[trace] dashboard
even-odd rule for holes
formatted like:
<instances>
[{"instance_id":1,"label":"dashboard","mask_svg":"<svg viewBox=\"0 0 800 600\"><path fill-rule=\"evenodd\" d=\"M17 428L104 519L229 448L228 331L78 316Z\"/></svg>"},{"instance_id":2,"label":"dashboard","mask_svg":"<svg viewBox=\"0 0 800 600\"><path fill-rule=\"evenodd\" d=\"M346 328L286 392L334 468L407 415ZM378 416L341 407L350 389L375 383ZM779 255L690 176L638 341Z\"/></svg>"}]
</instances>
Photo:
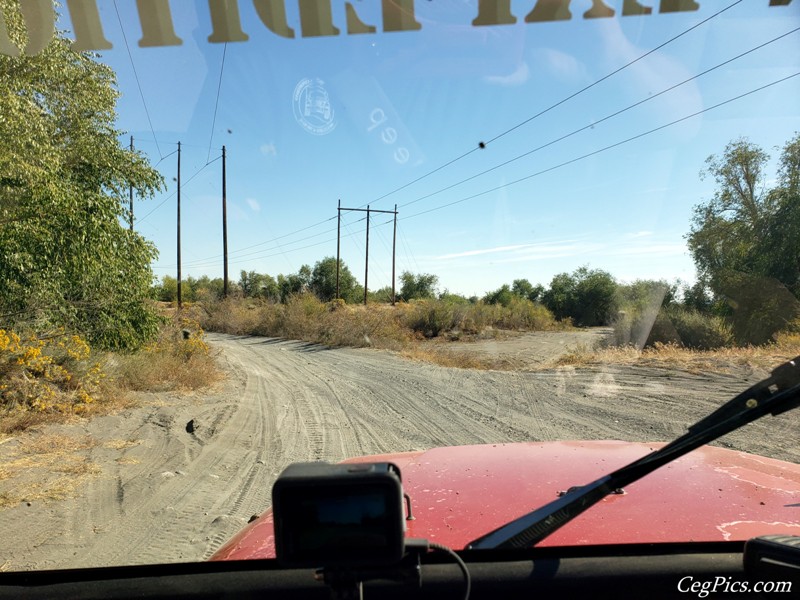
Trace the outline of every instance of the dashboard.
<instances>
[{"instance_id":1,"label":"dashboard","mask_svg":"<svg viewBox=\"0 0 800 600\"><path fill-rule=\"evenodd\" d=\"M743 542L720 543L593 546L500 551L464 551L458 553L467 565L471 578L471 598L527 598L556 595L571 597L613 598L654 598L723 597L734 592L737 598L758 597L759 588L788 597L800 587L797 568L770 572L763 569L745 570ZM216 598L329 598L332 592L307 569L284 569L274 559L225 562L185 563L51 571L0 573L0 599L39 600L49 598L99 599ZM365 582L363 588L363 598L465 598L466 586L464 576L452 557L442 553L428 553L422 557L419 580L402 582L386 581Z\"/></svg>"}]
</instances>

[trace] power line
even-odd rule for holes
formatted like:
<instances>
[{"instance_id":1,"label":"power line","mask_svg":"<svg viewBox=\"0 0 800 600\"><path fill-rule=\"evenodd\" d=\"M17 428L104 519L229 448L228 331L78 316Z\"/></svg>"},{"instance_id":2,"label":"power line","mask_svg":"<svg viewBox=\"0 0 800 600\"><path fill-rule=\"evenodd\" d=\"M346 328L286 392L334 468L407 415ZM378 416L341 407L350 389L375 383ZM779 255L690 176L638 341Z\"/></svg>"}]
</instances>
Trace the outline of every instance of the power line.
<instances>
[{"instance_id":1,"label":"power line","mask_svg":"<svg viewBox=\"0 0 800 600\"><path fill-rule=\"evenodd\" d=\"M146 115L153 138L156 144L156 147L160 157L163 158L158 142L155 135L154 129L142 88L130 49L117 5L116 0L113 1L113 2L123 38L130 61L137 85L143 104Z\"/></svg>"},{"instance_id":2,"label":"power line","mask_svg":"<svg viewBox=\"0 0 800 600\"><path fill-rule=\"evenodd\" d=\"M334 216L298 230L249 246L241 248L235 251L229 252L229 256L239 254L236 258L241 259L247 257L251 260L263 257L262 252L271 252L282 247L277 242L277 241L336 219L336 216ZM187 263L187 265L196 267L211 266L222 256L218 254ZM337 230L333 228L286 243L287 245L291 245L319 237ZM275 246L249 253L241 254L244 250L251 249L269 244L275 242ZM366 219L362 218L351 223L352 225Z\"/></svg>"},{"instance_id":3,"label":"power line","mask_svg":"<svg viewBox=\"0 0 800 600\"><path fill-rule=\"evenodd\" d=\"M227 46L227 41L223 47L223 53L220 70L218 86L212 123L211 132L209 143L207 160L209 160L211 152L211 146L212 144L217 114L224 70Z\"/></svg>"},{"instance_id":4,"label":"power line","mask_svg":"<svg viewBox=\"0 0 800 600\"><path fill-rule=\"evenodd\" d=\"M408 261L408 266L410 271L412 260L416 269L419 273L421 270L410 248L410 246L406 240L404 235L401 234L400 228L398 223L398 235L404 248L404 252Z\"/></svg>"},{"instance_id":5,"label":"power line","mask_svg":"<svg viewBox=\"0 0 800 600\"><path fill-rule=\"evenodd\" d=\"M779 40L799 31L799 27L781 35L748 50L678 83L673 85L589 124L579 128L508 160L459 181L400 205L400 207L405 207L439 194L496 170L584 131L613 118L634 108L661 96L677 88L701 77Z\"/></svg>"},{"instance_id":6,"label":"power line","mask_svg":"<svg viewBox=\"0 0 800 600\"><path fill-rule=\"evenodd\" d=\"M666 41L615 70L576 92L534 115L499 134L485 142L485 146L497 140L563 104L636 63L704 24L742 2L744 0L737 0L731 4Z\"/></svg>"},{"instance_id":7,"label":"power line","mask_svg":"<svg viewBox=\"0 0 800 600\"><path fill-rule=\"evenodd\" d=\"M493 137L487 142L480 143L484 147L551 111L615 75L664 47L742 2L744 0L738 0L666 41L606 75L537 113ZM371 201L371 203L376 203L438 172L470 155L481 147L475 147L411 181Z\"/></svg>"},{"instance_id":8,"label":"power line","mask_svg":"<svg viewBox=\"0 0 800 600\"><path fill-rule=\"evenodd\" d=\"M742 2L742 0L738 0L645 53L585 87L534 115L493 137L486 144L495 141L581 94L662 48ZM402 190L446 168L476 151L479 148L474 148L417 178L379 197L371 202L377 202ZM233 255L254 248L266 245L308 230L336 219L336 215L326 219L275 238L234 250L229 254ZM316 237L335 230L327 230L291 243L295 243ZM204 260L211 260L221 257L217 255ZM404 207L412 203L405 203ZM251 255L241 255L240 258L246 256Z\"/></svg>"},{"instance_id":9,"label":"power line","mask_svg":"<svg viewBox=\"0 0 800 600\"><path fill-rule=\"evenodd\" d=\"M144 216L136 220L137 224L142 222L159 209L168 201L177 195L177 190L169 195L161 202ZM205 164L199 169L187 180L181 184L181 188L184 188L204 170L222 157L220 156Z\"/></svg>"},{"instance_id":10,"label":"power line","mask_svg":"<svg viewBox=\"0 0 800 600\"><path fill-rule=\"evenodd\" d=\"M793 74L739 95L681 118L618 142L548 168L515 180L452 202L407 216L402 219L409 219L443 209L508 187L585 159L651 134L704 113L720 107L773 86L798 76L800 72Z\"/></svg>"},{"instance_id":11,"label":"power line","mask_svg":"<svg viewBox=\"0 0 800 600\"><path fill-rule=\"evenodd\" d=\"M250 249L266 245L316 227L325 223L336 219L336 215L313 224L274 238L248 246L243 247L233 251L229 252L229 255L234 255ZM295 243L316 237L336 230L334 229L329 229L314 235L291 242L289 244ZM198 260L206 263L221 258L221 253ZM270 248L263 251L269 251L275 248ZM258 251L250 254L256 254L262 251ZM241 256L248 256L248 253Z\"/></svg>"}]
</instances>

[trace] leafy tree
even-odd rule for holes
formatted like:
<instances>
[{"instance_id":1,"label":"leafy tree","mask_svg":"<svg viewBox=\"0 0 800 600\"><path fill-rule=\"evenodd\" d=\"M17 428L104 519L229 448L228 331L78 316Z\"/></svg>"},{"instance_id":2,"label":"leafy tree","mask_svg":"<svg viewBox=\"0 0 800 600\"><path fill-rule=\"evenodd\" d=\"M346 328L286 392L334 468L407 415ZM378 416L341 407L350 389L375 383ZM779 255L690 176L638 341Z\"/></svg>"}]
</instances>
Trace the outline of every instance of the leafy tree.
<instances>
[{"instance_id":1,"label":"leafy tree","mask_svg":"<svg viewBox=\"0 0 800 600\"><path fill-rule=\"evenodd\" d=\"M436 288L438 284L438 276L431 274L421 274L415 275L408 271L403 271L400 276L401 286L400 295L404 301L415 299L427 299L436 297Z\"/></svg>"},{"instance_id":2,"label":"leafy tree","mask_svg":"<svg viewBox=\"0 0 800 600\"><path fill-rule=\"evenodd\" d=\"M194 291L195 299L199 301L220 300L223 298L224 290L224 283L223 279L218 277L213 279L209 278L206 274L194 281ZM231 282L229 282L229 294L231 291ZM232 286L237 286L234 282Z\"/></svg>"},{"instance_id":3,"label":"leafy tree","mask_svg":"<svg viewBox=\"0 0 800 600\"><path fill-rule=\"evenodd\" d=\"M685 308L697 311L698 313L707 314L710 312L713 305L713 300L706 284L699 280L691 286L685 285L682 288L682 303Z\"/></svg>"},{"instance_id":4,"label":"leafy tree","mask_svg":"<svg viewBox=\"0 0 800 600\"><path fill-rule=\"evenodd\" d=\"M271 276L267 274L260 274L255 271L248 271L241 270L238 285L242 293L246 297L263 298L278 301L281 296L281 291L278 282ZM221 279L213 281L219 281L218 297L222 297L224 283ZM215 292L217 291L215 286Z\"/></svg>"},{"instance_id":5,"label":"leafy tree","mask_svg":"<svg viewBox=\"0 0 800 600\"><path fill-rule=\"evenodd\" d=\"M708 202L696 207L688 243L700 276L716 296L728 300L736 338L741 343L764 343L800 314L800 182L800 135L788 141L781 152L777 185L768 190L766 167L769 157L762 149L742 138L728 144L721 157L712 156L707 161L707 173L714 177L717 187L714 197Z\"/></svg>"},{"instance_id":6,"label":"leafy tree","mask_svg":"<svg viewBox=\"0 0 800 600\"><path fill-rule=\"evenodd\" d=\"M312 276L312 269L307 265L302 265L297 274L291 274L287 276L280 274L277 279L277 284L280 296L280 301L285 304L290 296L304 292L309 288Z\"/></svg>"},{"instance_id":7,"label":"leafy tree","mask_svg":"<svg viewBox=\"0 0 800 600\"><path fill-rule=\"evenodd\" d=\"M543 286L539 284L535 285L531 284L527 279L517 279L512 282L511 291L515 294L534 302L539 301L545 290Z\"/></svg>"},{"instance_id":8,"label":"leafy tree","mask_svg":"<svg viewBox=\"0 0 800 600\"><path fill-rule=\"evenodd\" d=\"M92 343L107 348L133 349L156 333L158 319L147 301L151 293L151 261L158 255L155 247L120 221L127 220L126 202L129 185L133 185L141 196L150 196L163 185L161 176L151 167L143 155L120 147L115 126L116 81L112 70L96 61L91 53L71 51L67 38L60 34L37 56L0 57L0 256L0 312L8 324L43 329L59 325L84 333ZM24 24L12 0L0 0L9 37L21 48L26 38Z\"/></svg>"},{"instance_id":9,"label":"leafy tree","mask_svg":"<svg viewBox=\"0 0 800 600\"><path fill-rule=\"evenodd\" d=\"M679 284L678 282L670 283L665 280L636 280L630 284L618 286L618 300L619 308L626 310L634 310L641 311L646 309L666 307L672 305L675 301Z\"/></svg>"},{"instance_id":10,"label":"leafy tree","mask_svg":"<svg viewBox=\"0 0 800 600\"><path fill-rule=\"evenodd\" d=\"M326 257L316 263L311 273L310 282L310 289L321 301L326 302L333 300L336 296L336 258L332 257ZM357 283L355 278L345 263L341 260L339 271L339 286L340 296L347 301L351 300L353 295L353 291ZM362 287L361 300L363 300L363 289Z\"/></svg>"},{"instance_id":11,"label":"leafy tree","mask_svg":"<svg viewBox=\"0 0 800 600\"><path fill-rule=\"evenodd\" d=\"M488 293L484 298L484 302L488 304L499 304L505 307L510 305L514 295L509 285L505 284L498 289Z\"/></svg>"},{"instance_id":12,"label":"leafy tree","mask_svg":"<svg viewBox=\"0 0 800 600\"><path fill-rule=\"evenodd\" d=\"M563 273L554 276L549 288L542 296L542 302L558 319L571 318L581 325L592 326L607 324L617 310L617 284L608 272L597 269L592 270L582 266L571 274Z\"/></svg>"}]
</instances>

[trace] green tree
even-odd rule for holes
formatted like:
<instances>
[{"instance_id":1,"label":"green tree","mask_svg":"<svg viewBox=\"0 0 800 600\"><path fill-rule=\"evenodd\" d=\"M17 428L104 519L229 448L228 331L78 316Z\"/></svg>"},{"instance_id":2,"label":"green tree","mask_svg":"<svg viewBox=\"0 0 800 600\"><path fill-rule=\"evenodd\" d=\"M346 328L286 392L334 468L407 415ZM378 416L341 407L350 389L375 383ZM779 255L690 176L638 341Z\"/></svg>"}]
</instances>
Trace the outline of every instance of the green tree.
<instances>
[{"instance_id":1,"label":"green tree","mask_svg":"<svg viewBox=\"0 0 800 600\"><path fill-rule=\"evenodd\" d=\"M38 56L0 56L0 266L0 312L11 326L27 326L39 329L62 326L84 333L94 344L109 348L135 348L152 336L157 328L157 317L148 302L153 275L149 264L157 255L154 245L127 229L127 192L132 184L141 198L150 196L162 186L162 178L140 153L121 148L115 126L116 81L112 70L96 61L94 54L73 52L65 36L59 34ZM26 35L15 1L0 0L10 38L22 48Z\"/></svg>"},{"instance_id":2,"label":"green tree","mask_svg":"<svg viewBox=\"0 0 800 600\"><path fill-rule=\"evenodd\" d=\"M238 285L242 293L245 297L249 297L269 299L275 301L279 301L281 297L281 289L277 281L271 276L267 274L260 274L255 271L247 271L241 270ZM221 298L223 281L220 279L219 294ZM297 287L296 294L302 288L302 284L298 283L295 287Z\"/></svg>"},{"instance_id":3,"label":"green tree","mask_svg":"<svg viewBox=\"0 0 800 600\"><path fill-rule=\"evenodd\" d=\"M321 301L326 302L333 300L336 296L336 258L332 257L326 257L316 263L311 273L310 284L310 289ZM344 261L340 261L339 276L339 285L340 297L347 301L352 298L354 288L357 284L356 280ZM361 299L363 302L363 289L362 287Z\"/></svg>"},{"instance_id":4,"label":"green tree","mask_svg":"<svg viewBox=\"0 0 800 600\"><path fill-rule=\"evenodd\" d=\"M714 197L709 201L696 207L691 229L687 239L701 280L708 284L714 295L728 302L735 335L739 343L764 343L800 314L800 192L800 135L796 134L782 149L776 186L768 189L766 167L769 157L762 149L746 140L740 139L728 144L721 157L712 156L707 161L707 173L714 177L717 187Z\"/></svg>"},{"instance_id":5,"label":"green tree","mask_svg":"<svg viewBox=\"0 0 800 600\"><path fill-rule=\"evenodd\" d=\"M607 324L617 311L617 285L613 277L606 271L581 267L571 274L563 273L554 276L549 288L542 296L542 302L558 319L571 318L581 325L592 326Z\"/></svg>"},{"instance_id":6,"label":"green tree","mask_svg":"<svg viewBox=\"0 0 800 600\"><path fill-rule=\"evenodd\" d=\"M157 299L163 302L173 302L177 300L177 278L168 275L164 275L160 283L155 286L155 294Z\"/></svg>"},{"instance_id":7,"label":"green tree","mask_svg":"<svg viewBox=\"0 0 800 600\"><path fill-rule=\"evenodd\" d=\"M287 276L282 274L278 275L277 282L281 302L286 303L291 296L302 293L308 290L310 285L312 274L311 268L307 265L302 265L297 274L291 274Z\"/></svg>"},{"instance_id":8,"label":"green tree","mask_svg":"<svg viewBox=\"0 0 800 600\"><path fill-rule=\"evenodd\" d=\"M544 292L544 288L541 284L533 285L526 279L517 279L512 282L511 290L514 294L522 297L534 302L539 301Z\"/></svg>"},{"instance_id":9,"label":"green tree","mask_svg":"<svg viewBox=\"0 0 800 600\"><path fill-rule=\"evenodd\" d=\"M505 307L509 306L514 296L510 287L508 284L504 284L498 289L488 293L484 298L484 302L488 304L499 304Z\"/></svg>"},{"instance_id":10,"label":"green tree","mask_svg":"<svg viewBox=\"0 0 800 600\"><path fill-rule=\"evenodd\" d=\"M436 297L436 290L438 283L438 276L431 274L420 274L416 275L408 271L403 271L400 276L401 286L400 295L403 300L408 301L414 299L427 299Z\"/></svg>"}]
</instances>

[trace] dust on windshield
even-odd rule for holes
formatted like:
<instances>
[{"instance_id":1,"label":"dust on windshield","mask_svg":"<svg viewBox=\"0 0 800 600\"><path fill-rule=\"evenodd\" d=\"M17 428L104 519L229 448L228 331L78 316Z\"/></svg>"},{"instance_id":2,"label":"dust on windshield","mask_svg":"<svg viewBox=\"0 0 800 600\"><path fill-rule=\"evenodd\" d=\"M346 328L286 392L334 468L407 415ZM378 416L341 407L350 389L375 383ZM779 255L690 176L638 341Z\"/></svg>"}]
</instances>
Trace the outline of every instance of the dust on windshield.
<instances>
[{"instance_id":1,"label":"dust on windshield","mask_svg":"<svg viewBox=\"0 0 800 600\"><path fill-rule=\"evenodd\" d=\"M800 11L792 0L733 1L653 0L382 1L66 2L0 0L0 524L0 571L205 559L270 506L270 487L286 464L478 444L585 441L667 442L800 350ZM766 419L722 439L716 446L792 464L800 460L797 419ZM567 458L559 470L581 469Z\"/></svg>"}]
</instances>

